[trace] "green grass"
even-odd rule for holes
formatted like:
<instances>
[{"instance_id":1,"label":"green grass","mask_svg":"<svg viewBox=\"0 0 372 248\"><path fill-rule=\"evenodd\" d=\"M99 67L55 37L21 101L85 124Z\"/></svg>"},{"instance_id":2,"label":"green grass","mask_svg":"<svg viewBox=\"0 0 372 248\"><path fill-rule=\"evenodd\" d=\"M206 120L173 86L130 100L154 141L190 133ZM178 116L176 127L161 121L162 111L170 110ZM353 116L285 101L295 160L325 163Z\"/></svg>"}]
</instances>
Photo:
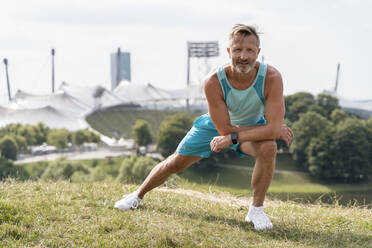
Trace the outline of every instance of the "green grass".
<instances>
[{"instance_id":1,"label":"green grass","mask_svg":"<svg viewBox=\"0 0 372 248\"><path fill-rule=\"evenodd\" d=\"M314 181L308 174L300 172L286 172L284 173L275 173L271 184L268 191L268 195L273 198L285 201L290 200L313 203L319 201L326 203L332 203L338 200L340 204L346 205L355 204L360 205L364 205L372 207L372 181L358 184L326 184ZM230 168L219 168L209 171L200 172L191 168L180 174L181 177L188 180L190 182L184 187L192 189L202 189L207 191L212 186L216 189L238 195L247 195L252 193L251 186L251 181L252 171Z\"/></svg>"},{"instance_id":2,"label":"green grass","mask_svg":"<svg viewBox=\"0 0 372 248\"><path fill-rule=\"evenodd\" d=\"M132 127L137 120L147 120L150 124L152 136L156 138L157 131L161 123L167 116L175 114L180 112L165 110L147 110L130 108L124 107L119 108L112 108L106 109L102 111L98 111L94 112L86 117L86 121L90 124L91 127L103 134L107 136L112 137L114 132L118 132L126 138L132 138Z\"/></svg>"},{"instance_id":3,"label":"green grass","mask_svg":"<svg viewBox=\"0 0 372 248\"><path fill-rule=\"evenodd\" d=\"M277 153L276 164L276 169L280 170L300 172L304 172L304 170L295 165L295 163L291 155L286 153L279 153L278 155ZM253 168L255 163L255 158L249 156L247 157L234 159L227 162L226 163L234 165L245 166Z\"/></svg>"},{"instance_id":4,"label":"green grass","mask_svg":"<svg viewBox=\"0 0 372 248\"><path fill-rule=\"evenodd\" d=\"M274 229L262 232L255 231L250 223L243 222L250 199L243 197L237 197L225 192L204 193L181 189L177 190L166 189L156 190L148 194L139 209L125 212L118 211L112 207L122 194L133 191L137 186L111 183L76 184L65 182L19 182L11 180L0 183L0 247L371 247L372 235L372 211L367 208L317 205L305 205L292 202L266 201L266 212L273 217Z\"/></svg>"},{"instance_id":5,"label":"green grass","mask_svg":"<svg viewBox=\"0 0 372 248\"><path fill-rule=\"evenodd\" d=\"M367 205L372 206L372 181L356 184L331 184L315 180L307 173L296 171L292 162L291 167L287 165L284 173L275 172L273 179L268 191L268 195L276 199L284 200L293 200L312 203L320 200L325 203L333 203L336 199L341 204L345 205L352 204ZM193 166L178 175L189 182L182 186L189 189L194 189L208 191L211 185L216 189L238 195L246 195L251 194L251 181L252 171L230 168L227 164L227 168L213 168L202 171L193 168ZM21 164L17 165L21 179L26 180L29 178L34 179L38 179L47 166L47 162L35 162L37 163ZM79 163L83 163L89 167L99 166L107 168L107 166L113 166L113 172L119 170L123 158L108 158L102 159L79 160ZM283 168L284 164L289 158L286 156L278 155L277 162L277 167ZM236 163L238 165L252 167L254 163L253 158L244 158L240 164ZM22 172L27 170L27 174ZM229 161L228 164L234 164Z\"/></svg>"}]
</instances>

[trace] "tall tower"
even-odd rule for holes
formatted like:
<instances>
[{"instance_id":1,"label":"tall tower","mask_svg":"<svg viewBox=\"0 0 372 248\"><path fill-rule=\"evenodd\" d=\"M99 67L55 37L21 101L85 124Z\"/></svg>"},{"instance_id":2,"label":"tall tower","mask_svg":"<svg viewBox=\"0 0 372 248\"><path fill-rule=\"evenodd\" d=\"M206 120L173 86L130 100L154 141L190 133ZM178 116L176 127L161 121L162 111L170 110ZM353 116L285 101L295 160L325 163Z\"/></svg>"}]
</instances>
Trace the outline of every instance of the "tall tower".
<instances>
[{"instance_id":1,"label":"tall tower","mask_svg":"<svg viewBox=\"0 0 372 248\"><path fill-rule=\"evenodd\" d=\"M7 83L8 93L8 98L10 102L11 100L11 96L10 85L8 71L8 62L7 58L4 58L3 63L4 61L6 74Z\"/></svg>"},{"instance_id":2,"label":"tall tower","mask_svg":"<svg viewBox=\"0 0 372 248\"><path fill-rule=\"evenodd\" d=\"M111 90L114 90L121 80L124 80L131 81L131 72L130 57L130 53L128 52L122 52L119 47L117 51L117 52L111 54Z\"/></svg>"},{"instance_id":3,"label":"tall tower","mask_svg":"<svg viewBox=\"0 0 372 248\"><path fill-rule=\"evenodd\" d=\"M55 50L54 47L51 51L52 59L52 93L56 92L55 91L55 73L54 62Z\"/></svg>"},{"instance_id":4,"label":"tall tower","mask_svg":"<svg viewBox=\"0 0 372 248\"><path fill-rule=\"evenodd\" d=\"M337 92L339 81L340 66L340 64L339 62L337 66L336 81L334 91L335 92Z\"/></svg>"}]
</instances>

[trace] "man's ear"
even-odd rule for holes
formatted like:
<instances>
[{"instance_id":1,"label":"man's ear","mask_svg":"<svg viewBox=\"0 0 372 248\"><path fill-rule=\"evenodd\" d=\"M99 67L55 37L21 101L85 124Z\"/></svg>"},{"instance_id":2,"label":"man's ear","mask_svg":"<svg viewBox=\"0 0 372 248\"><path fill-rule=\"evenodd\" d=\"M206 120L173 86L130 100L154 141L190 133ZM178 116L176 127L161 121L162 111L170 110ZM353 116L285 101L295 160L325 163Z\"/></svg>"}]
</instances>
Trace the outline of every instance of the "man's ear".
<instances>
[{"instance_id":1,"label":"man's ear","mask_svg":"<svg viewBox=\"0 0 372 248\"><path fill-rule=\"evenodd\" d=\"M231 58L230 47L227 47L227 51L229 55L229 58Z\"/></svg>"},{"instance_id":2,"label":"man's ear","mask_svg":"<svg viewBox=\"0 0 372 248\"><path fill-rule=\"evenodd\" d=\"M257 56L257 58L260 53L261 49L262 48L258 48Z\"/></svg>"}]
</instances>

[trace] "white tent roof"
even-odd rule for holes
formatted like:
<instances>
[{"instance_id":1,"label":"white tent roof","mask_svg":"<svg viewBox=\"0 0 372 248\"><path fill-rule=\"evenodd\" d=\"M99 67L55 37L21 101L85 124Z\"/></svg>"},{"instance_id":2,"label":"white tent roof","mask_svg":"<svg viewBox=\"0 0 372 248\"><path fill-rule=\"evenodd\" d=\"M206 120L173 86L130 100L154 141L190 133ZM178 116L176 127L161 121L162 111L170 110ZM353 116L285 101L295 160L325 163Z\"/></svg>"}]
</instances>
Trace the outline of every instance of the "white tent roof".
<instances>
[{"instance_id":1,"label":"white tent roof","mask_svg":"<svg viewBox=\"0 0 372 248\"><path fill-rule=\"evenodd\" d=\"M11 109L19 110L30 109L40 109L46 107L50 107L59 111L60 111L67 116L75 117L75 118L83 116L85 112L89 110L88 108L81 105L77 103L71 98L63 92L54 94L44 95L37 95L31 94L18 90L12 100L7 107Z\"/></svg>"},{"instance_id":2,"label":"white tent roof","mask_svg":"<svg viewBox=\"0 0 372 248\"><path fill-rule=\"evenodd\" d=\"M54 128L66 128L70 130L74 130L87 128L87 124L83 118L77 118L62 112L50 106L45 107L30 109L21 109L3 108L5 107L0 108L0 114L1 112L0 121L0 126L4 126L11 123L16 123L36 125L37 123L42 122L48 126Z\"/></svg>"},{"instance_id":3,"label":"white tent roof","mask_svg":"<svg viewBox=\"0 0 372 248\"><path fill-rule=\"evenodd\" d=\"M132 83L127 81L123 81L114 89L114 93L122 97L127 98L134 102L142 103L144 102L162 100L167 99L171 99L172 95L168 92L164 90L157 88L150 84L146 84Z\"/></svg>"},{"instance_id":4,"label":"white tent roof","mask_svg":"<svg viewBox=\"0 0 372 248\"><path fill-rule=\"evenodd\" d=\"M90 110L95 109L96 105L94 96L97 91L102 91L99 102L101 107L107 107L130 102L130 100L124 96L120 96L106 89L101 86L96 86L92 87L92 86L83 87L74 85L74 86L64 82L60 85L59 90L66 93L69 97L80 104L84 105Z\"/></svg>"},{"instance_id":5,"label":"white tent roof","mask_svg":"<svg viewBox=\"0 0 372 248\"><path fill-rule=\"evenodd\" d=\"M372 117L372 100L353 101L351 100L346 99L337 94L337 92L326 90L324 90L323 93L328 94L338 99L340 107L342 108L348 112L362 116L366 118L368 118ZM357 111L360 110L362 111Z\"/></svg>"},{"instance_id":6,"label":"white tent roof","mask_svg":"<svg viewBox=\"0 0 372 248\"><path fill-rule=\"evenodd\" d=\"M372 100L354 101L346 99L337 94L336 92L332 91L325 90L324 93L329 94L339 100L339 104L341 107L357 109L360 109L368 111L372 111Z\"/></svg>"},{"instance_id":7,"label":"white tent roof","mask_svg":"<svg viewBox=\"0 0 372 248\"><path fill-rule=\"evenodd\" d=\"M134 102L136 102L146 107L153 107L154 103L159 108L172 108L184 106L186 98L195 99L205 99L203 91L199 85L193 85L188 88L174 90L162 89L155 86L149 83L147 84L141 84L133 82L121 81L119 85L114 89L114 93L119 96L125 98L129 99Z\"/></svg>"}]
</instances>

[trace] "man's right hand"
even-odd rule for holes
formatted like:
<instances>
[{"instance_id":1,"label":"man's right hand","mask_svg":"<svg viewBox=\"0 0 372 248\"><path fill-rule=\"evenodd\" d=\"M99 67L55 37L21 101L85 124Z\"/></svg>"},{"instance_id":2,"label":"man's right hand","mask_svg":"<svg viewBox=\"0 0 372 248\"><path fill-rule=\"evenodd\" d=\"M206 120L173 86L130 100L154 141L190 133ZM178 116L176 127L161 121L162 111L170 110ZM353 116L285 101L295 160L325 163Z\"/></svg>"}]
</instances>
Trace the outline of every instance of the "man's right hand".
<instances>
[{"instance_id":1,"label":"man's right hand","mask_svg":"<svg viewBox=\"0 0 372 248\"><path fill-rule=\"evenodd\" d=\"M289 148L289 146L291 143L294 137L294 133L293 132L287 125L283 124L280 131L280 135L279 139L283 139L281 140L285 141L286 144Z\"/></svg>"}]
</instances>

